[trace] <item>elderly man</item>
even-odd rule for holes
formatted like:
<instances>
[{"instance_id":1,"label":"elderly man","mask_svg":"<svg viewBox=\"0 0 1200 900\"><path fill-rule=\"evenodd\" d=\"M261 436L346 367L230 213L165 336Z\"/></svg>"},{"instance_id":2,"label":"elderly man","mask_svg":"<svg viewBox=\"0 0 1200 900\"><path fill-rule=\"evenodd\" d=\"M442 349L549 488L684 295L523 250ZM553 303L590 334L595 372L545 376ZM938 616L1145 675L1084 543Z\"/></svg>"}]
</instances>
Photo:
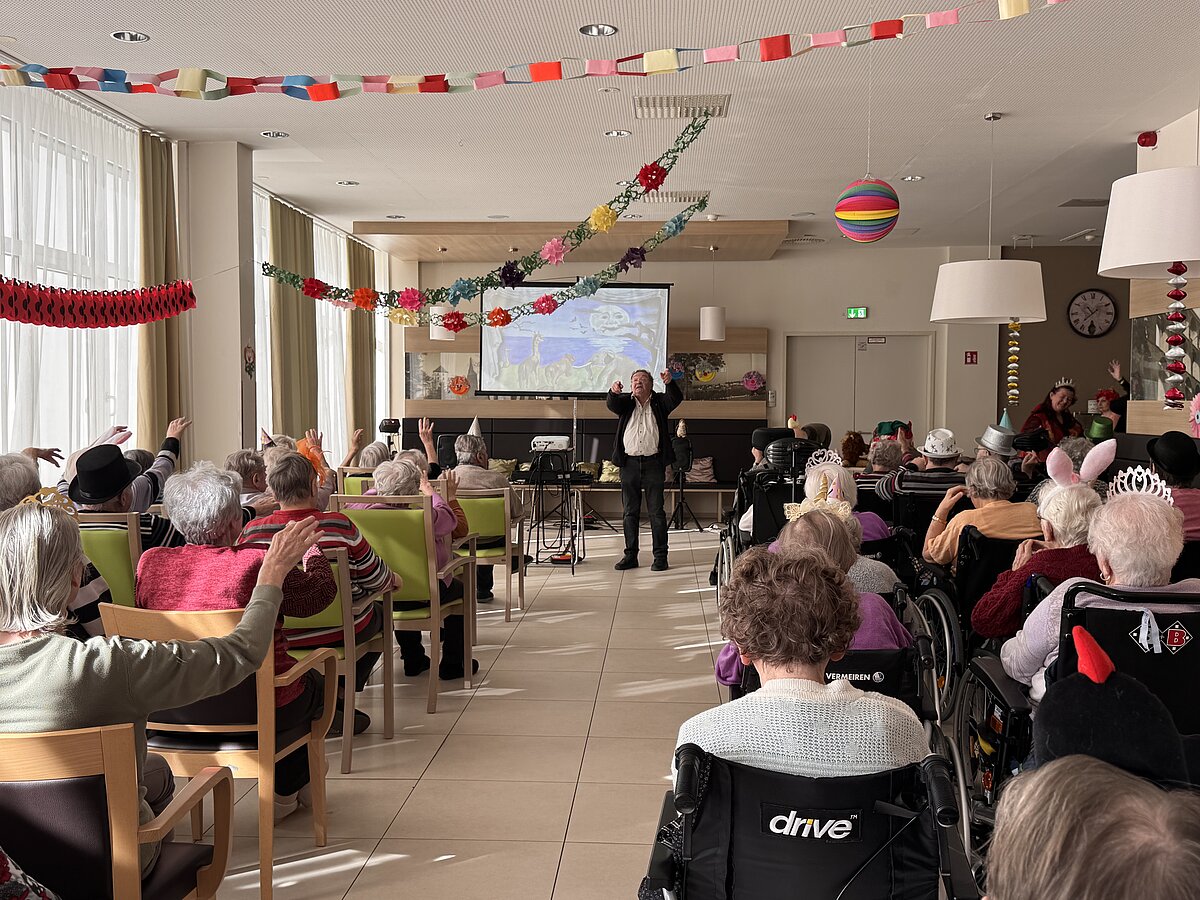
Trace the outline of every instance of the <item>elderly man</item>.
<instances>
[{"instance_id":1,"label":"elderly man","mask_svg":"<svg viewBox=\"0 0 1200 900\"><path fill-rule=\"evenodd\" d=\"M659 374L666 388L663 394L654 394L652 375L646 370L636 370L631 377L631 395L624 395L621 381L614 382L606 398L607 408L619 417L612 458L621 472L625 548L623 558L613 567L619 571L638 567L641 496L644 490L651 525L653 556L652 571L662 571L668 568L667 522L664 507L665 468L674 462L674 454L667 425L669 415L682 401L682 392L666 370Z\"/></svg>"},{"instance_id":2,"label":"elderly man","mask_svg":"<svg viewBox=\"0 0 1200 900\"><path fill-rule=\"evenodd\" d=\"M481 436L469 433L456 437L454 448L458 464L453 470L458 482L458 490L466 491L479 490L494 490L511 487L507 478L502 472L488 469L489 454L486 444ZM489 565L479 565L476 571L477 600L485 603L494 599L494 567ZM523 506L515 491L510 491L510 513L515 523L523 516ZM495 539L483 539L476 543L479 548L503 546L504 538ZM514 558L512 565L520 565L519 561Z\"/></svg>"}]
</instances>

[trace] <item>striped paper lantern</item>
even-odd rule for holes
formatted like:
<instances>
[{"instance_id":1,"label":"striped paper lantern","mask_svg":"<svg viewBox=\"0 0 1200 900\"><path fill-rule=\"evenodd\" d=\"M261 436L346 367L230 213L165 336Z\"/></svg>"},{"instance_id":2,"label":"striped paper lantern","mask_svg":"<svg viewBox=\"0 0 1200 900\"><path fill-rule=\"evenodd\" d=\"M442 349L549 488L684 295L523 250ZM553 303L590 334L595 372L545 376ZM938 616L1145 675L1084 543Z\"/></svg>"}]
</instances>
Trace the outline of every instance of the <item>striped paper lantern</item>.
<instances>
[{"instance_id":1,"label":"striped paper lantern","mask_svg":"<svg viewBox=\"0 0 1200 900\"><path fill-rule=\"evenodd\" d=\"M856 242L865 243L875 242L885 237L896 225L899 215L899 199L891 185L881 180L861 179L850 184L841 193L835 206L835 215L838 227L844 236Z\"/></svg>"}]
</instances>

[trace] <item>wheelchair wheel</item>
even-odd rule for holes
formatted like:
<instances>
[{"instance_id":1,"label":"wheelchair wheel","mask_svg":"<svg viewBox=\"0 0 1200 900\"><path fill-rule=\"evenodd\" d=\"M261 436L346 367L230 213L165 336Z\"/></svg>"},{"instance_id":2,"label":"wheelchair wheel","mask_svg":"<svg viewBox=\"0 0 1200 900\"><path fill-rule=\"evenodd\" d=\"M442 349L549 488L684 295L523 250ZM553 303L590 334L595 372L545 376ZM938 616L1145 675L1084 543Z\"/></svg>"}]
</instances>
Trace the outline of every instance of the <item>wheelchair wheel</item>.
<instances>
[{"instance_id":1,"label":"wheelchair wheel","mask_svg":"<svg viewBox=\"0 0 1200 900\"><path fill-rule=\"evenodd\" d=\"M945 722L952 713L963 664L963 653L962 638L956 614L948 596L939 589L931 589L920 595L912 602L911 607L920 617L925 628L932 638L935 661L934 673L939 723Z\"/></svg>"},{"instance_id":2,"label":"wheelchair wheel","mask_svg":"<svg viewBox=\"0 0 1200 900\"><path fill-rule=\"evenodd\" d=\"M973 864L982 858L982 849L994 823L994 814L989 797L994 796L993 772L981 765L988 749L980 745L980 726L987 721L989 710L988 694L981 683L969 672L964 677L957 710L953 741L955 763L965 826L964 841Z\"/></svg>"}]
</instances>

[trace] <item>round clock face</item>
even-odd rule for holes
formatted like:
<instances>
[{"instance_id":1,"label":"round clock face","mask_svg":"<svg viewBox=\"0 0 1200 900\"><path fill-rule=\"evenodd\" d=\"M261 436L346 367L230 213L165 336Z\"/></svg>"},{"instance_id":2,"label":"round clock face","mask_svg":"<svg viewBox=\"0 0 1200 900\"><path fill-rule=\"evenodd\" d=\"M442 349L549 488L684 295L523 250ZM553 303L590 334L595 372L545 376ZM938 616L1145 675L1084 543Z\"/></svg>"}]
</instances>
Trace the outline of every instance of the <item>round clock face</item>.
<instances>
[{"instance_id":1,"label":"round clock face","mask_svg":"<svg viewBox=\"0 0 1200 900\"><path fill-rule=\"evenodd\" d=\"M1117 315L1117 307L1112 297L1103 290L1091 289L1079 293L1071 301L1068 307L1068 316L1069 322L1074 331L1084 337L1095 338L1105 335L1115 326Z\"/></svg>"}]
</instances>

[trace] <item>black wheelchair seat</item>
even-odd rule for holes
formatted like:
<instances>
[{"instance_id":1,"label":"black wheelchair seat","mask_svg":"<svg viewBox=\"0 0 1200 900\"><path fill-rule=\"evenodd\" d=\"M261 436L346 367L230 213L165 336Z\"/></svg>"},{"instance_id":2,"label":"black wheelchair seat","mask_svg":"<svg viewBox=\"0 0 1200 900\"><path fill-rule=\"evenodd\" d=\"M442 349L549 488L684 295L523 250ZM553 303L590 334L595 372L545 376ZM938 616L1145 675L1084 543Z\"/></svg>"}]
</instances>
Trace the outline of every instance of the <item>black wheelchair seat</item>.
<instances>
[{"instance_id":1,"label":"black wheelchair seat","mask_svg":"<svg viewBox=\"0 0 1200 900\"><path fill-rule=\"evenodd\" d=\"M954 579L955 592L954 597L962 628L969 630L971 612L976 602L992 588L1001 573L1010 570L1021 541L985 537L975 526L968 525L960 533L957 552Z\"/></svg>"}]
</instances>

